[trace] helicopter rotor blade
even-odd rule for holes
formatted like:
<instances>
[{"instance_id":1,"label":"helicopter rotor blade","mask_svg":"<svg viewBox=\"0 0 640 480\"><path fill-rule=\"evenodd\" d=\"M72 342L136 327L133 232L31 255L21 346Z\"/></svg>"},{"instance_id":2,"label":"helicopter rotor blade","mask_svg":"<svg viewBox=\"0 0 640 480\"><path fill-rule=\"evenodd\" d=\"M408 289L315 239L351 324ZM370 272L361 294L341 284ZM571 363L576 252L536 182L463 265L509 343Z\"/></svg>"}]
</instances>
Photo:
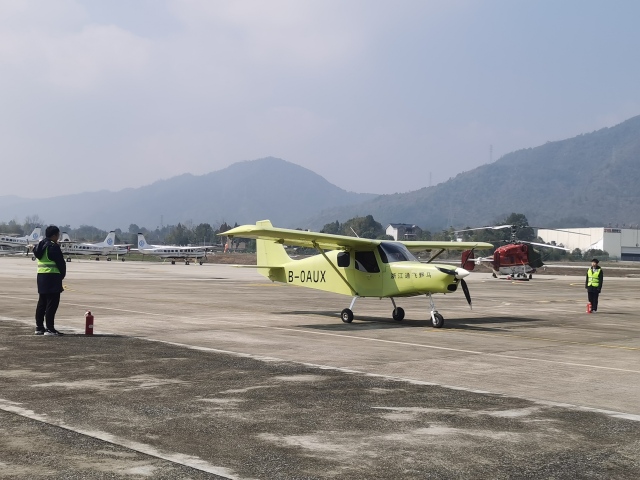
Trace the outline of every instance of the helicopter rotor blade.
<instances>
[{"instance_id":1,"label":"helicopter rotor blade","mask_svg":"<svg viewBox=\"0 0 640 480\"><path fill-rule=\"evenodd\" d=\"M544 244L540 243L525 241L520 241L520 243L524 243L541 247L563 250L568 252L572 251L570 249L553 245Z\"/></svg>"}]
</instances>

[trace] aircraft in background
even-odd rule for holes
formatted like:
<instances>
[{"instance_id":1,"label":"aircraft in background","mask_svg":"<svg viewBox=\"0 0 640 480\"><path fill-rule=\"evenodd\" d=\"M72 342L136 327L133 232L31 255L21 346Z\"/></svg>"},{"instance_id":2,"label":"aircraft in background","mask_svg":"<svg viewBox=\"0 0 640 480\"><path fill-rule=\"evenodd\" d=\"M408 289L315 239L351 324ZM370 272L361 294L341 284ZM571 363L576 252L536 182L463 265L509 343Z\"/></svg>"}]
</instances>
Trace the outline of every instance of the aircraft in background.
<instances>
[{"instance_id":1,"label":"aircraft in background","mask_svg":"<svg viewBox=\"0 0 640 480\"><path fill-rule=\"evenodd\" d=\"M13 235L8 235L6 234L0 235L0 245L7 246L13 248L25 248L27 253L30 246L38 243L42 238L41 227L36 227L30 235L20 237Z\"/></svg>"},{"instance_id":2,"label":"aircraft in background","mask_svg":"<svg viewBox=\"0 0 640 480\"><path fill-rule=\"evenodd\" d=\"M392 319L402 321L406 312L396 305L395 298L424 295L429 299L431 324L438 329L444 325L444 317L436 310L432 295L436 293L454 293L460 285L471 307L471 297L464 278L470 273L467 269L446 264L424 263L415 258L411 251L438 251L430 256L432 261L445 250L467 250L493 248L492 244L484 242L410 241L386 241L273 227L268 219L252 225L240 226L219 234L221 236L256 239L258 272L273 281L352 296L350 307L342 310L340 319L347 324L354 320L353 308L357 299L363 297L389 298L393 304ZM289 257L284 247L286 245L317 249L319 254L309 257L295 260Z\"/></svg>"},{"instance_id":3,"label":"aircraft in background","mask_svg":"<svg viewBox=\"0 0 640 480\"><path fill-rule=\"evenodd\" d=\"M207 256L207 252L213 249L213 246L186 246L164 245L152 245L147 243L143 233L138 233L138 249L131 249L143 255L150 255L166 259L171 259L171 264L174 265L176 259L184 259L185 265L189 265L191 260L197 261L202 266L203 260Z\"/></svg>"},{"instance_id":4,"label":"aircraft in background","mask_svg":"<svg viewBox=\"0 0 640 480\"><path fill-rule=\"evenodd\" d=\"M63 232L59 243L61 247L62 252L66 257L67 262L71 262L71 255L95 256L95 260L99 260L101 256L106 256L107 261L111 261L111 255L115 255L124 262L124 257L129 251L128 245L115 245L115 232L111 230L103 242L95 243L80 243L72 241L67 233Z\"/></svg>"},{"instance_id":5,"label":"aircraft in background","mask_svg":"<svg viewBox=\"0 0 640 480\"><path fill-rule=\"evenodd\" d=\"M491 266L494 279L503 274L509 280L527 280L532 279L533 273L544 265L541 254L534 249L534 246L562 250L568 252L571 250L561 246L551 245L518 239L517 234L518 230L522 228L541 228L539 227L513 225L497 225L460 230L453 232L456 234L463 232L482 230L491 230L510 229L510 239L506 241L508 244L497 247L492 256L475 258L474 260L476 264L480 264L485 263ZM551 230L566 231L567 230L553 229Z\"/></svg>"}]
</instances>

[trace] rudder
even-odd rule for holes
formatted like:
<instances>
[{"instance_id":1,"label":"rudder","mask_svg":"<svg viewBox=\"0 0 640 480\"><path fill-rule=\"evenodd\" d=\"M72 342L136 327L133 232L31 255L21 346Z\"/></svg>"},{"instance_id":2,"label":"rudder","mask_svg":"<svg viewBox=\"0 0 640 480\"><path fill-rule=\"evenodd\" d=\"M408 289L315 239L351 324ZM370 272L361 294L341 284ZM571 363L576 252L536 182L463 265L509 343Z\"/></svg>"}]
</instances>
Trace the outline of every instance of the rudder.
<instances>
[{"instance_id":1,"label":"rudder","mask_svg":"<svg viewBox=\"0 0 640 480\"><path fill-rule=\"evenodd\" d=\"M287 263L292 261L282 244L274 242L273 240L265 240L257 238L256 240L257 260L258 267L259 266L280 267ZM272 224L268 219L263 221L256 222L256 226L267 229L272 228Z\"/></svg>"}]
</instances>

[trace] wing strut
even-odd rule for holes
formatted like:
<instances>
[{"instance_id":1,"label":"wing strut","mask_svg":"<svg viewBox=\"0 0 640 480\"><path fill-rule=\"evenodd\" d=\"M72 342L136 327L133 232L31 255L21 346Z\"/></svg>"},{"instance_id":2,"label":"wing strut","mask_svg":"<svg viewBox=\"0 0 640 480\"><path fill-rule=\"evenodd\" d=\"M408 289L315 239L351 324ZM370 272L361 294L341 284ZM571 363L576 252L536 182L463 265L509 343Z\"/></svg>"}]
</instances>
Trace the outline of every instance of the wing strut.
<instances>
[{"instance_id":1,"label":"wing strut","mask_svg":"<svg viewBox=\"0 0 640 480\"><path fill-rule=\"evenodd\" d=\"M312 241L314 246L327 261L334 270L351 290L353 296L359 296L358 292L354 289L348 281L342 274L334 264L329 260L324 251L319 246L316 241Z\"/></svg>"},{"instance_id":2,"label":"wing strut","mask_svg":"<svg viewBox=\"0 0 640 480\"><path fill-rule=\"evenodd\" d=\"M439 251L430 257L426 263L431 263L431 262L445 251L445 249L440 249Z\"/></svg>"}]
</instances>

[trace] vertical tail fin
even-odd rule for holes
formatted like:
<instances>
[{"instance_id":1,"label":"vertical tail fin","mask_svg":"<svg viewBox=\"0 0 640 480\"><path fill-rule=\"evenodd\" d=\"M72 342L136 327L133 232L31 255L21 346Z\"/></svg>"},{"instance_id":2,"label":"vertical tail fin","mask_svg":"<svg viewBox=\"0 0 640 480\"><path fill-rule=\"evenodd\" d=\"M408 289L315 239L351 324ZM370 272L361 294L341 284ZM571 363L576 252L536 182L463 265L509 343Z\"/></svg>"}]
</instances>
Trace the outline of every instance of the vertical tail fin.
<instances>
[{"instance_id":1,"label":"vertical tail fin","mask_svg":"<svg viewBox=\"0 0 640 480\"><path fill-rule=\"evenodd\" d=\"M142 233L138 233L138 248L142 250L143 249L145 249L149 247L149 245L146 241L144 236Z\"/></svg>"},{"instance_id":2,"label":"vertical tail fin","mask_svg":"<svg viewBox=\"0 0 640 480\"><path fill-rule=\"evenodd\" d=\"M103 244L110 247L114 245L115 243L115 231L111 231L107 236L104 241Z\"/></svg>"},{"instance_id":3,"label":"vertical tail fin","mask_svg":"<svg viewBox=\"0 0 640 480\"><path fill-rule=\"evenodd\" d=\"M28 241L31 242L38 242L40 239L42 235L41 231L41 227L35 227L30 236Z\"/></svg>"},{"instance_id":4,"label":"vertical tail fin","mask_svg":"<svg viewBox=\"0 0 640 480\"><path fill-rule=\"evenodd\" d=\"M70 237L67 232L62 232L60 242L63 243L70 243L71 241Z\"/></svg>"},{"instance_id":5,"label":"vertical tail fin","mask_svg":"<svg viewBox=\"0 0 640 480\"><path fill-rule=\"evenodd\" d=\"M266 240L256 239L257 257L257 264L261 266L280 267L287 263L292 261L282 244L274 242L273 240ZM263 221L256 222L256 225L265 229L272 228L272 224L268 219Z\"/></svg>"}]
</instances>

